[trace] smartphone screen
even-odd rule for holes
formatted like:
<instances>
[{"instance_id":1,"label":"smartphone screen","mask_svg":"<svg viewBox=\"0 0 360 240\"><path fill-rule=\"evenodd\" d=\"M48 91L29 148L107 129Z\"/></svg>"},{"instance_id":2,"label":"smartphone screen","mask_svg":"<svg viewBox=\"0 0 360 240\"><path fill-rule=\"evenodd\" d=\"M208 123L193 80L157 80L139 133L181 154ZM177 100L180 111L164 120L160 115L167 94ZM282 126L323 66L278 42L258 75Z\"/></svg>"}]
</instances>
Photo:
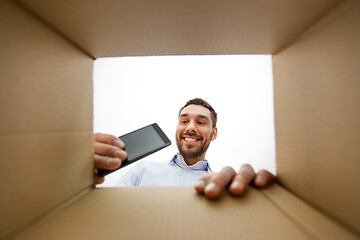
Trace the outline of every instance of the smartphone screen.
<instances>
[{"instance_id":1,"label":"smartphone screen","mask_svg":"<svg viewBox=\"0 0 360 240\"><path fill-rule=\"evenodd\" d=\"M125 144L125 150L128 154L128 158L124 161L123 161L121 166L117 169L113 170L109 170L99 169L98 175L102 177L110 173L128 165L170 145L171 145L171 142L165 134L158 125L155 123L134 131L119 137Z\"/></svg>"}]
</instances>

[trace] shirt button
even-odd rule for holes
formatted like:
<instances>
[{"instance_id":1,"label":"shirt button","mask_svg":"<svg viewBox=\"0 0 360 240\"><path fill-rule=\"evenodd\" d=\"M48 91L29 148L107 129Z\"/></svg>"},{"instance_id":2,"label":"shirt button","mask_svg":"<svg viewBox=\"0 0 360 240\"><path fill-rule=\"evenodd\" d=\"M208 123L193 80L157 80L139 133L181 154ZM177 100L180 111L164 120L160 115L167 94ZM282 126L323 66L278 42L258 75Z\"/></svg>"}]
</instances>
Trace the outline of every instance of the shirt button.
<instances>
[{"instance_id":1,"label":"shirt button","mask_svg":"<svg viewBox=\"0 0 360 240\"><path fill-rule=\"evenodd\" d=\"M191 169L187 168L185 169L188 171Z\"/></svg>"}]
</instances>

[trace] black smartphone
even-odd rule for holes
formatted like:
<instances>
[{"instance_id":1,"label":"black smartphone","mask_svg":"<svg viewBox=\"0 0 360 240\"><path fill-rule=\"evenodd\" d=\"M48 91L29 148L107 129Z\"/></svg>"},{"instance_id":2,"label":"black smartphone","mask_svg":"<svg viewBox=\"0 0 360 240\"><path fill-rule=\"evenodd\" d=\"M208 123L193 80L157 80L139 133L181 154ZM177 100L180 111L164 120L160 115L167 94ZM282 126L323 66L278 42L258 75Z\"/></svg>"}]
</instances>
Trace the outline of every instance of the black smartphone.
<instances>
[{"instance_id":1,"label":"black smartphone","mask_svg":"<svg viewBox=\"0 0 360 240\"><path fill-rule=\"evenodd\" d=\"M157 124L155 123L131 132L119 137L125 144L125 151L127 152L128 156L126 160L122 162L121 166L117 169L111 170L99 169L98 174L101 178L108 174L119 169L137 161L147 156L168 146L171 145L171 141L169 139Z\"/></svg>"}]
</instances>

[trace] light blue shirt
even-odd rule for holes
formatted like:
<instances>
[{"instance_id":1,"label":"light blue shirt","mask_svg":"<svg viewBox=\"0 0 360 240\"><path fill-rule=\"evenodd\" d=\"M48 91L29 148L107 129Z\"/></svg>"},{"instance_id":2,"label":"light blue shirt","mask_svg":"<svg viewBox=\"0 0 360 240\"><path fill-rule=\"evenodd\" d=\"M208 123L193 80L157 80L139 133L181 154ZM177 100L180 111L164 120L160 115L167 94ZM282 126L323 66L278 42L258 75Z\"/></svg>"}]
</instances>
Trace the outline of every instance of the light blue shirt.
<instances>
[{"instance_id":1,"label":"light blue shirt","mask_svg":"<svg viewBox=\"0 0 360 240\"><path fill-rule=\"evenodd\" d=\"M174 156L172 160L168 164L159 162L145 161L139 161L126 173L116 182L115 186L119 187L132 186L193 186L200 177L210 172L212 172L207 161L200 161L193 165L189 166L187 165L182 156L178 154Z\"/></svg>"}]
</instances>

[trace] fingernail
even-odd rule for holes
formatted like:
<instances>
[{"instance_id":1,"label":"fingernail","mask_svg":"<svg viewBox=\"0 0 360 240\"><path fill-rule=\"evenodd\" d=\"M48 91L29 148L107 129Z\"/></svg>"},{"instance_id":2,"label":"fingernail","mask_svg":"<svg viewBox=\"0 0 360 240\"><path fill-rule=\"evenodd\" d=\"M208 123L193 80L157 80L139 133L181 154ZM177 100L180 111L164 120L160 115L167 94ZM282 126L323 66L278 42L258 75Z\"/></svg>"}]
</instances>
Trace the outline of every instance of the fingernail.
<instances>
[{"instance_id":1,"label":"fingernail","mask_svg":"<svg viewBox=\"0 0 360 240\"><path fill-rule=\"evenodd\" d=\"M123 149L125 146L125 144L119 139L117 140L115 140L115 145Z\"/></svg>"},{"instance_id":2,"label":"fingernail","mask_svg":"<svg viewBox=\"0 0 360 240\"><path fill-rule=\"evenodd\" d=\"M215 191L217 187L215 183L212 182L210 183L205 187L205 191Z\"/></svg>"},{"instance_id":3,"label":"fingernail","mask_svg":"<svg viewBox=\"0 0 360 240\"><path fill-rule=\"evenodd\" d=\"M256 176L256 178L257 182L262 183L264 179L263 175L259 174Z\"/></svg>"},{"instance_id":4,"label":"fingernail","mask_svg":"<svg viewBox=\"0 0 360 240\"><path fill-rule=\"evenodd\" d=\"M239 196L245 193L246 189L246 187L244 183L238 180L237 181L233 181L232 183L229 187L229 193L234 196Z\"/></svg>"},{"instance_id":5,"label":"fingernail","mask_svg":"<svg viewBox=\"0 0 360 240\"><path fill-rule=\"evenodd\" d=\"M124 161L125 156L125 152L121 150L116 150L115 153L115 155L121 159L123 159Z\"/></svg>"},{"instance_id":6,"label":"fingernail","mask_svg":"<svg viewBox=\"0 0 360 240\"><path fill-rule=\"evenodd\" d=\"M108 161L108 165L110 166L117 165L120 161L120 159L114 158L109 158Z\"/></svg>"},{"instance_id":7,"label":"fingernail","mask_svg":"<svg viewBox=\"0 0 360 240\"><path fill-rule=\"evenodd\" d=\"M198 188L204 188L205 186L205 182L202 180L200 180L196 182L195 187Z\"/></svg>"},{"instance_id":8,"label":"fingernail","mask_svg":"<svg viewBox=\"0 0 360 240\"><path fill-rule=\"evenodd\" d=\"M229 188L233 191L238 192L240 191L241 192L245 190L246 188L246 186L244 186L244 183L238 180L233 182L232 183Z\"/></svg>"},{"instance_id":9,"label":"fingernail","mask_svg":"<svg viewBox=\"0 0 360 240\"><path fill-rule=\"evenodd\" d=\"M240 182L238 181L233 181L230 186L231 188L236 189L240 188L241 186Z\"/></svg>"}]
</instances>

